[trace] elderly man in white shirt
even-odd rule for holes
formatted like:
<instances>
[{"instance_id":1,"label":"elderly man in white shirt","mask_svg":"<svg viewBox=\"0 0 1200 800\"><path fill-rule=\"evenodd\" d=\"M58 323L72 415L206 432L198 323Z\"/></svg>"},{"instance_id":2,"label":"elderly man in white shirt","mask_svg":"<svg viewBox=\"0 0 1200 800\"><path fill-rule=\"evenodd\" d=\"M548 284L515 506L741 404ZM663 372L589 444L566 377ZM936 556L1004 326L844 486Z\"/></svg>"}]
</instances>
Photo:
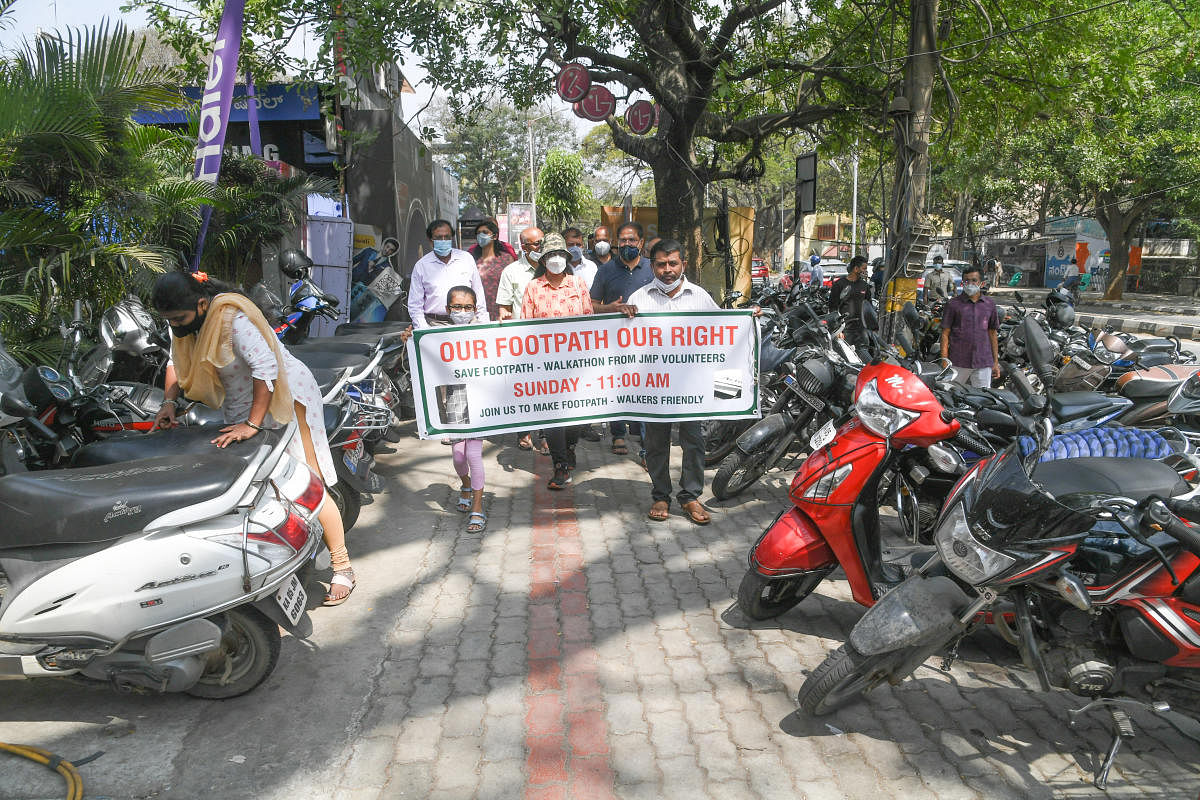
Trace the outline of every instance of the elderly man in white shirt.
<instances>
[{"instance_id":1,"label":"elderly man in white shirt","mask_svg":"<svg viewBox=\"0 0 1200 800\"><path fill-rule=\"evenodd\" d=\"M646 464L652 483L652 505L648 513L649 520L665 521L669 515L672 482L670 477L669 462L672 424L678 425L680 441L683 453L679 492L675 496L683 511L694 524L705 525L712 519L699 501L704 485L704 439L699 420L677 423L644 423L644 443ZM676 240L662 239L653 246L650 255L653 280L633 293L619 310L631 317L638 313L668 311L716 311L719 307L706 291L688 281L684 275L686 265L682 257L682 245Z\"/></svg>"},{"instance_id":2,"label":"elderly man in white shirt","mask_svg":"<svg viewBox=\"0 0 1200 800\"><path fill-rule=\"evenodd\" d=\"M535 227L527 227L519 233L520 250L518 259L507 266L501 274L497 292L496 302L500 321L508 319L519 319L525 290L532 279L537 268L544 237L543 231Z\"/></svg>"},{"instance_id":3,"label":"elderly man in white shirt","mask_svg":"<svg viewBox=\"0 0 1200 800\"><path fill-rule=\"evenodd\" d=\"M431 240L433 249L417 261L412 270L407 303L413 327L417 329L452 324L446 312L447 296L450 289L457 286L470 286L479 298L485 297L484 290L474 257L467 252L453 247L454 227L449 221L438 219L427 226L427 237ZM485 323L488 319L486 305L481 302L475 319Z\"/></svg>"}]
</instances>

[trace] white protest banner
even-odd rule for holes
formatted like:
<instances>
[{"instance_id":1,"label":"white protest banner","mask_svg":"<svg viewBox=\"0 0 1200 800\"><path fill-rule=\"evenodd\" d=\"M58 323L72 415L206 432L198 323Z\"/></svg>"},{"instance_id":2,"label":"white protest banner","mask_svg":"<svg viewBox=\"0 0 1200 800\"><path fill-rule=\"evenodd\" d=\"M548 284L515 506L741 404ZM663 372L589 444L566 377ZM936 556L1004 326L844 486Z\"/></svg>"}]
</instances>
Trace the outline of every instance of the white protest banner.
<instances>
[{"instance_id":1,"label":"white protest banner","mask_svg":"<svg viewBox=\"0 0 1200 800\"><path fill-rule=\"evenodd\" d=\"M462 438L586 423L598 420L676 421L760 417L758 383L758 330L750 311L647 313L631 318L615 314L417 329L409 342L419 436Z\"/></svg>"}]
</instances>

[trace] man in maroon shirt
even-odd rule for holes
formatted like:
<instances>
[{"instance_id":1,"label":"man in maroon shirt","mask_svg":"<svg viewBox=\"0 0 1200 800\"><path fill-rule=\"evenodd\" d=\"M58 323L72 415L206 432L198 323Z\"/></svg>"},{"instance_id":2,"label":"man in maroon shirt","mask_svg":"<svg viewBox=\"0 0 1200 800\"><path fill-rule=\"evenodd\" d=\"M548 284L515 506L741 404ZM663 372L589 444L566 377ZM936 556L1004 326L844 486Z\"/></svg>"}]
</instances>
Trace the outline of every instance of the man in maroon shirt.
<instances>
[{"instance_id":1,"label":"man in maroon shirt","mask_svg":"<svg viewBox=\"0 0 1200 800\"><path fill-rule=\"evenodd\" d=\"M947 303L941 322L941 357L960 369L969 371L968 383L972 386L987 388L1000 373L998 350L998 313L994 300L982 294L982 274L978 266L967 266L962 273L962 293L955 296Z\"/></svg>"}]
</instances>

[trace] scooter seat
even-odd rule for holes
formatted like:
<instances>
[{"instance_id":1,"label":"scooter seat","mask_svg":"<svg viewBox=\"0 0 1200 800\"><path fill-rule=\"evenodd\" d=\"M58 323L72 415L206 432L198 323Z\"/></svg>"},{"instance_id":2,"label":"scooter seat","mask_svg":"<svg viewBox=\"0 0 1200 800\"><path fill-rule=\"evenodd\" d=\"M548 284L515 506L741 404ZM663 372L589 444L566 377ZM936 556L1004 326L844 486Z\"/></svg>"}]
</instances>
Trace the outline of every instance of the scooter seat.
<instances>
[{"instance_id":1,"label":"scooter seat","mask_svg":"<svg viewBox=\"0 0 1200 800\"><path fill-rule=\"evenodd\" d=\"M377 341L370 343L349 340L351 337L336 337L330 340L308 340L300 344L288 345L288 350L299 358L301 354L335 353L363 356L372 356L377 348Z\"/></svg>"},{"instance_id":2,"label":"scooter seat","mask_svg":"<svg viewBox=\"0 0 1200 800\"><path fill-rule=\"evenodd\" d=\"M1136 502L1153 495L1169 497L1187 492L1190 488L1175 470L1160 461L1148 459L1111 457L1086 457L1049 461L1038 464L1033 473L1033 479L1057 499L1074 494L1090 494L1126 497Z\"/></svg>"},{"instance_id":3,"label":"scooter seat","mask_svg":"<svg viewBox=\"0 0 1200 800\"><path fill-rule=\"evenodd\" d=\"M205 427L181 427L149 433L132 432L117 434L81 447L72 458L72 467L89 467L133 461L164 456L186 455L203 458L209 455L223 452L210 442L219 434L219 428ZM260 446L275 444L279 438L279 432L267 430L262 432L251 439L231 444L222 451L248 461L255 456Z\"/></svg>"},{"instance_id":4,"label":"scooter seat","mask_svg":"<svg viewBox=\"0 0 1200 800\"><path fill-rule=\"evenodd\" d=\"M1167 398L1177 387L1193 374L1200 370L1196 365L1166 364L1129 372L1118 380L1117 385L1121 394L1131 399Z\"/></svg>"},{"instance_id":5,"label":"scooter seat","mask_svg":"<svg viewBox=\"0 0 1200 800\"><path fill-rule=\"evenodd\" d=\"M405 320L364 323L344 323L336 327L334 335L339 337L354 334L372 334L397 333L411 327L412 323L408 320L406 316Z\"/></svg>"},{"instance_id":6,"label":"scooter seat","mask_svg":"<svg viewBox=\"0 0 1200 800\"><path fill-rule=\"evenodd\" d=\"M1078 391L1074 392L1061 392L1052 394L1050 399L1052 411L1057 419L1061 421L1067 421L1091 415L1096 412L1114 407L1114 399L1105 395L1090 391Z\"/></svg>"},{"instance_id":7,"label":"scooter seat","mask_svg":"<svg viewBox=\"0 0 1200 800\"><path fill-rule=\"evenodd\" d=\"M303 351L294 353L296 358L311 369L349 369L353 372L357 373L367 366L372 359L368 356L344 353L322 352L310 352Z\"/></svg>"},{"instance_id":8,"label":"scooter seat","mask_svg":"<svg viewBox=\"0 0 1200 800\"><path fill-rule=\"evenodd\" d=\"M309 367L318 385L318 388L322 396L326 395L337 385L341 382L346 371L345 368L339 369L331 369L315 368Z\"/></svg>"},{"instance_id":9,"label":"scooter seat","mask_svg":"<svg viewBox=\"0 0 1200 800\"><path fill-rule=\"evenodd\" d=\"M17 473L0 478L0 516L6 521L0 528L0 549L108 542L142 530L147 523L168 512L220 496L230 488L247 467L238 455L222 452L210 445L213 451L198 462L195 455L165 456L120 464L75 469Z\"/></svg>"},{"instance_id":10,"label":"scooter seat","mask_svg":"<svg viewBox=\"0 0 1200 800\"><path fill-rule=\"evenodd\" d=\"M1138 353L1161 352L1174 352L1176 348L1176 343L1170 339L1162 338L1147 338L1140 339L1127 343L1131 351Z\"/></svg>"}]
</instances>

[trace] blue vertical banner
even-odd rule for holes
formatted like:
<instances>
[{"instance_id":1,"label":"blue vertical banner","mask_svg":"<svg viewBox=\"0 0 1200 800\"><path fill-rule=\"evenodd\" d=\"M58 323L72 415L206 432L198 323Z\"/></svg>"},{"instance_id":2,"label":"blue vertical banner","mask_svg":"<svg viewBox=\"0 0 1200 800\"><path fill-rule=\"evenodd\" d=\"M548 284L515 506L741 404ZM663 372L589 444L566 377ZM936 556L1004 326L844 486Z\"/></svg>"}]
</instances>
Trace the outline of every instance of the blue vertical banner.
<instances>
[{"instance_id":1,"label":"blue vertical banner","mask_svg":"<svg viewBox=\"0 0 1200 800\"><path fill-rule=\"evenodd\" d=\"M195 154L194 179L215 184L218 180L223 150L232 103L243 27L245 0L226 0L216 38L208 75L201 100L198 138ZM191 270L197 271L211 215L211 206L205 206L202 215L202 222Z\"/></svg>"}]
</instances>

